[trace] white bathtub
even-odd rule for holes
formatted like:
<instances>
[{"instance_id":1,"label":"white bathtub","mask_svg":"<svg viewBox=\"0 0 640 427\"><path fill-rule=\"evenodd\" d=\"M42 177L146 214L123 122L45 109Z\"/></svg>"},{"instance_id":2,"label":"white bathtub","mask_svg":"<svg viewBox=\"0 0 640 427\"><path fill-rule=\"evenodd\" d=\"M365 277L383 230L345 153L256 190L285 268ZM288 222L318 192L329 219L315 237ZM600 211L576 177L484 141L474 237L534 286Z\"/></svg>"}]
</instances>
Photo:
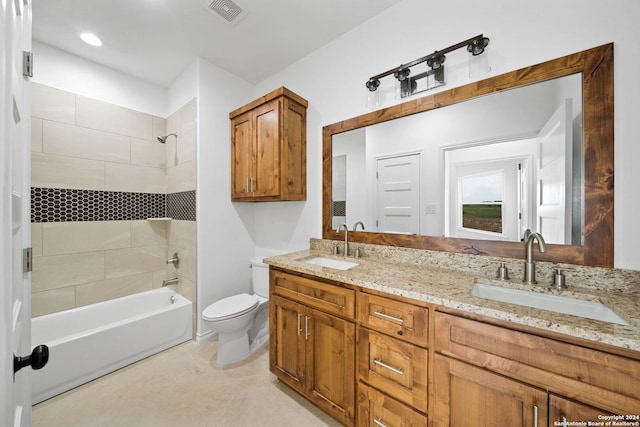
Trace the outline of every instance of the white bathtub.
<instances>
[{"instance_id":1,"label":"white bathtub","mask_svg":"<svg viewBox=\"0 0 640 427\"><path fill-rule=\"evenodd\" d=\"M163 288L34 318L32 322L32 345L46 344L49 348L49 362L42 370L32 371L32 397L35 404L132 363L192 338L192 303L169 288Z\"/></svg>"}]
</instances>

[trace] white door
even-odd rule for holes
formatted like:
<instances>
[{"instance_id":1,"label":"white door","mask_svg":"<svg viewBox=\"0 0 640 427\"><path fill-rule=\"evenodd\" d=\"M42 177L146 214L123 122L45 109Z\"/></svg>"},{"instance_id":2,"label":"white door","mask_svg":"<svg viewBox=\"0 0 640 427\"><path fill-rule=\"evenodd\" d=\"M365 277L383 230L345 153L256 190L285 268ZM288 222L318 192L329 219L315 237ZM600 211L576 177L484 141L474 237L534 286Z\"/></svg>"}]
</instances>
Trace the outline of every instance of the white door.
<instances>
[{"instance_id":1,"label":"white door","mask_svg":"<svg viewBox=\"0 0 640 427\"><path fill-rule=\"evenodd\" d=\"M411 154L402 156L378 159L377 164L377 230L381 232L409 234L420 234L420 154Z\"/></svg>"},{"instance_id":2,"label":"white door","mask_svg":"<svg viewBox=\"0 0 640 427\"><path fill-rule=\"evenodd\" d=\"M31 0L11 0L2 2L2 38L0 98L2 103L0 110L0 130L1 134L0 153L0 183L2 201L0 211L0 298L2 322L0 336L1 340L0 361L2 368L0 398L2 409L0 424L4 426L29 426L31 422L31 400L30 367L13 374L14 355L25 356L31 353L30 334L30 275L23 270L22 250L30 245L30 188L29 178L30 170L30 95L28 78L23 76L23 51L31 51Z\"/></svg>"},{"instance_id":3,"label":"white door","mask_svg":"<svg viewBox=\"0 0 640 427\"><path fill-rule=\"evenodd\" d=\"M572 211L571 190L572 168L571 161L572 139L572 101L568 98L558 108L538 134L538 169L537 173L538 181L537 190L536 231L543 235L546 242L560 244L571 243L571 226Z\"/></svg>"}]
</instances>

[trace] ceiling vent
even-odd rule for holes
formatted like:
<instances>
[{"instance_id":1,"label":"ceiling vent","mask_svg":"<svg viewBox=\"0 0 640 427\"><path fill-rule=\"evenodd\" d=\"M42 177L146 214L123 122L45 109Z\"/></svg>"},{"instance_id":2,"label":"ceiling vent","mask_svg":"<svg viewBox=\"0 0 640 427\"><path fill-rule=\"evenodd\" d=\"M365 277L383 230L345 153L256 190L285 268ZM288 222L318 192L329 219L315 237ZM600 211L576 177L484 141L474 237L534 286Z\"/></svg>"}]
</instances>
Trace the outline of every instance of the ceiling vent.
<instances>
[{"instance_id":1,"label":"ceiling vent","mask_svg":"<svg viewBox=\"0 0 640 427\"><path fill-rule=\"evenodd\" d=\"M235 2L231 0L207 0L204 4L205 7L216 14L221 17L228 23L233 24L237 24L248 12Z\"/></svg>"}]
</instances>

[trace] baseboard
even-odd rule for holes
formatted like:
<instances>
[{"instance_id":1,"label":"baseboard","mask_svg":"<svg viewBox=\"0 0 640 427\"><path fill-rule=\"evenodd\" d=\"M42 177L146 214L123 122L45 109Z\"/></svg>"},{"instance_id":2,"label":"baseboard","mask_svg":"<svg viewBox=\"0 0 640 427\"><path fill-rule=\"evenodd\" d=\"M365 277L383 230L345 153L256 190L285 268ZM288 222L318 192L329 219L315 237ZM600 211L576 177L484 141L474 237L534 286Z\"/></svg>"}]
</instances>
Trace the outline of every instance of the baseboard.
<instances>
[{"instance_id":1,"label":"baseboard","mask_svg":"<svg viewBox=\"0 0 640 427\"><path fill-rule=\"evenodd\" d=\"M210 330L203 333L198 332L196 335L195 341L199 344L210 340L216 337L217 336L217 332Z\"/></svg>"}]
</instances>

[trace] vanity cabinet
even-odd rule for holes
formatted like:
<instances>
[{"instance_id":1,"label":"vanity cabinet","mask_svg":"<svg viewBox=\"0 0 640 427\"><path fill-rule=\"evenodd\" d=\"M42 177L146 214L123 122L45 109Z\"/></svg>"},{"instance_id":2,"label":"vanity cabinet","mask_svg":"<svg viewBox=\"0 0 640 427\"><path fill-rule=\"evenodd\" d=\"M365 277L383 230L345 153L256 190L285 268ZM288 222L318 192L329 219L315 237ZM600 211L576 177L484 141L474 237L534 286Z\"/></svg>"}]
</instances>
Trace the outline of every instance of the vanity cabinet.
<instances>
[{"instance_id":1,"label":"vanity cabinet","mask_svg":"<svg viewBox=\"0 0 640 427\"><path fill-rule=\"evenodd\" d=\"M231 201L285 201L306 200L306 110L309 102L287 89L282 87L230 113L231 125Z\"/></svg>"},{"instance_id":2,"label":"vanity cabinet","mask_svg":"<svg viewBox=\"0 0 640 427\"><path fill-rule=\"evenodd\" d=\"M435 317L434 411L434 426L470 425L461 416L475 416L477 420L490 420L485 425L503 425L508 420L509 425L534 426L532 420L537 411L540 426L564 421L598 421L598 414L640 414L640 376L640 361L607 352L531 334L444 313L436 312ZM494 417L511 417L520 412L523 417L514 419ZM490 411L492 407L501 408L498 415Z\"/></svg>"},{"instance_id":3,"label":"vanity cabinet","mask_svg":"<svg viewBox=\"0 0 640 427\"><path fill-rule=\"evenodd\" d=\"M435 407L433 416L434 426L466 427L470 426L485 427L503 426L540 427L547 425L547 392L537 388L504 377L466 363L437 354L434 361L435 385Z\"/></svg>"},{"instance_id":4,"label":"vanity cabinet","mask_svg":"<svg viewBox=\"0 0 640 427\"><path fill-rule=\"evenodd\" d=\"M393 299L361 292L358 301L358 319L359 323L358 340L358 425L363 427L368 426L397 426L426 425L428 405L428 329L428 308Z\"/></svg>"},{"instance_id":5,"label":"vanity cabinet","mask_svg":"<svg viewBox=\"0 0 640 427\"><path fill-rule=\"evenodd\" d=\"M319 407L345 425L353 425L355 421L355 371L356 327L354 322L355 304L355 291L330 284L278 271L270 270L271 297L270 302L270 370L283 382L293 388Z\"/></svg>"}]
</instances>

